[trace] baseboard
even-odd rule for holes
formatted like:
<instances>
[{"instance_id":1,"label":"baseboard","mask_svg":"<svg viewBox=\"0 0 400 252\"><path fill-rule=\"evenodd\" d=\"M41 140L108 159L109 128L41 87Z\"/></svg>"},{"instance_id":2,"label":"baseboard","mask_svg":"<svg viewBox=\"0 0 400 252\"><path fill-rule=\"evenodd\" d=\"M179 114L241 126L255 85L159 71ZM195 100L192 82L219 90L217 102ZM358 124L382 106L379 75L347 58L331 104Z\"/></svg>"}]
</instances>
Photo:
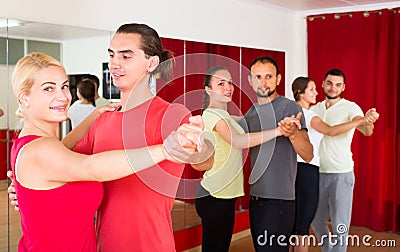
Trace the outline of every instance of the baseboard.
<instances>
[{"instance_id":1,"label":"baseboard","mask_svg":"<svg viewBox=\"0 0 400 252\"><path fill-rule=\"evenodd\" d=\"M245 229L247 230L244 230L240 232L233 234L232 239L231 241L235 241L238 240L251 236L251 234L250 229Z\"/></svg>"}]
</instances>

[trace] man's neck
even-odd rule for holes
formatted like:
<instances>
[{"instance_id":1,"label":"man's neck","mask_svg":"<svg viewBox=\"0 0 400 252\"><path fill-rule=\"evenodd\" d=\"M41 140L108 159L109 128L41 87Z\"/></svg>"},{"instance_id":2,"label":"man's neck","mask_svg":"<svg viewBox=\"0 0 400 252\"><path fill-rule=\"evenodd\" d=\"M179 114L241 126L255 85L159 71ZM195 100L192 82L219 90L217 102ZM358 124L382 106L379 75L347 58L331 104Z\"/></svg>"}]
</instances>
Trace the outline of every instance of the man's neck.
<instances>
[{"instance_id":1,"label":"man's neck","mask_svg":"<svg viewBox=\"0 0 400 252\"><path fill-rule=\"evenodd\" d=\"M121 111L126 111L130 109L134 108L143 103L153 98L154 98L154 96L151 91L149 85L149 78L143 78L142 80L135 84L130 86L129 88L121 89L120 90L120 94L121 102L122 106Z\"/></svg>"},{"instance_id":2,"label":"man's neck","mask_svg":"<svg viewBox=\"0 0 400 252\"><path fill-rule=\"evenodd\" d=\"M341 97L337 97L339 98L331 99L327 98L325 99L326 103L325 102L326 109L328 109L334 105L339 101L341 100Z\"/></svg>"},{"instance_id":3,"label":"man's neck","mask_svg":"<svg viewBox=\"0 0 400 252\"><path fill-rule=\"evenodd\" d=\"M276 99L276 98L280 96L278 95L276 91L275 93L270 96L266 97L261 97L257 96L257 101L259 105L263 105L271 102Z\"/></svg>"},{"instance_id":4,"label":"man's neck","mask_svg":"<svg viewBox=\"0 0 400 252\"><path fill-rule=\"evenodd\" d=\"M80 100L81 102L81 104L93 104L91 102L85 99Z\"/></svg>"}]
</instances>

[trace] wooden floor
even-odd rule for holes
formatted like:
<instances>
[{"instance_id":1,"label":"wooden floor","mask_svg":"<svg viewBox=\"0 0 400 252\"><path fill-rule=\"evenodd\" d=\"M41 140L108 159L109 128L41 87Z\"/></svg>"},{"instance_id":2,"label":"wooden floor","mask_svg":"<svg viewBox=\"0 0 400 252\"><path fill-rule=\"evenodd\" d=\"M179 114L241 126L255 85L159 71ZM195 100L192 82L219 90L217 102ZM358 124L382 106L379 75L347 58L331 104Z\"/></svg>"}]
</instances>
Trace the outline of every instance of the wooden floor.
<instances>
[{"instance_id":1,"label":"wooden floor","mask_svg":"<svg viewBox=\"0 0 400 252\"><path fill-rule=\"evenodd\" d=\"M5 251L17 252L17 244L21 235L20 223L19 214L12 209L14 208L9 207L7 191L7 182L3 180L0 180L0 252L7 252ZM10 250L7 249L10 248Z\"/></svg>"},{"instance_id":2,"label":"wooden floor","mask_svg":"<svg viewBox=\"0 0 400 252\"><path fill-rule=\"evenodd\" d=\"M180 230L186 227L190 227L201 223L201 219L200 218L197 214L194 204L189 204L182 202L184 201L175 200L174 206L171 213L171 217L173 221L172 223L174 231L179 230Z\"/></svg>"},{"instance_id":3,"label":"wooden floor","mask_svg":"<svg viewBox=\"0 0 400 252\"><path fill-rule=\"evenodd\" d=\"M5 181L0 181L0 252L5 252L9 251L13 252L17 252L17 243L21 235L19 219L19 214L12 209L8 204L7 187ZM361 238L369 234L372 238L369 242L374 245L376 241L381 242L391 243L396 247L379 247L375 246L367 247L361 244L361 246L349 246L348 252L400 252L400 233L384 232L375 232L366 228L358 227L350 227L350 234L357 235ZM186 205L176 200L172 214L174 231L184 228L184 226L190 226L198 224L200 221L192 204ZM229 252L250 252L254 251L251 236L249 230L246 230L234 235ZM311 247L309 252L317 252L322 251L317 247ZM194 252L201 251L201 247L197 247L187 251ZM185 215L185 219L181 217Z\"/></svg>"}]
</instances>

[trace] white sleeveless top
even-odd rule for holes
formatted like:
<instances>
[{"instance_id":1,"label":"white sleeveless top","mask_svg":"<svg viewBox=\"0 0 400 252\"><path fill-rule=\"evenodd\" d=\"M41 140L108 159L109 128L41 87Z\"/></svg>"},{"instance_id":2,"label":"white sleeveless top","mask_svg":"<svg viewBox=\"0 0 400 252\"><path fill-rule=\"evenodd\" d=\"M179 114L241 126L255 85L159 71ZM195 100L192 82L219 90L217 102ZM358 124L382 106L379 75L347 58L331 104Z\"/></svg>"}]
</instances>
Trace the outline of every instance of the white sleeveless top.
<instances>
[{"instance_id":1,"label":"white sleeveless top","mask_svg":"<svg viewBox=\"0 0 400 252\"><path fill-rule=\"evenodd\" d=\"M318 116L316 113L310 110L303 108L302 108L306 123L306 126L308 130L308 134L310 141L313 146L313 152L314 156L312 160L309 163L319 167L320 166L320 162L319 149L320 145L323 135L315 130L315 129L311 127L311 121L313 117ZM302 162L306 163L298 154L297 157L297 162Z\"/></svg>"}]
</instances>

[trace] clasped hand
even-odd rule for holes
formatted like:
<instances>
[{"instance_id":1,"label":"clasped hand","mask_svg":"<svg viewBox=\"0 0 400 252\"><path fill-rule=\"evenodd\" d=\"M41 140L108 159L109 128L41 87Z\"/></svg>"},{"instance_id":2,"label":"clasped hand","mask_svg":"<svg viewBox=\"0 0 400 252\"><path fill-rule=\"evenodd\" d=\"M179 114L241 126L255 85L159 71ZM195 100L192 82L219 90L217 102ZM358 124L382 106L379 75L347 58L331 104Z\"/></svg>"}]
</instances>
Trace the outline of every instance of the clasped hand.
<instances>
[{"instance_id":1,"label":"clasped hand","mask_svg":"<svg viewBox=\"0 0 400 252\"><path fill-rule=\"evenodd\" d=\"M295 134L297 130L301 129L301 126L300 119L302 115L302 112L299 112L296 117L293 115L290 117L286 117L278 123L278 127L282 135L286 137L290 137L294 135Z\"/></svg>"},{"instance_id":2,"label":"clasped hand","mask_svg":"<svg viewBox=\"0 0 400 252\"><path fill-rule=\"evenodd\" d=\"M178 163L183 163L198 164L203 162L207 160L213 153L214 149L212 144L209 140L205 139L203 133L204 129L204 125L203 120L201 116L193 116L188 119L190 123L181 125L177 131L171 132L169 136L164 140L163 147L164 154L168 160Z\"/></svg>"},{"instance_id":3,"label":"clasped hand","mask_svg":"<svg viewBox=\"0 0 400 252\"><path fill-rule=\"evenodd\" d=\"M376 112L376 108L372 108L370 109L365 113L365 117L364 117L367 123L372 124L376 122L376 119L377 121L379 117L379 113Z\"/></svg>"}]
</instances>

